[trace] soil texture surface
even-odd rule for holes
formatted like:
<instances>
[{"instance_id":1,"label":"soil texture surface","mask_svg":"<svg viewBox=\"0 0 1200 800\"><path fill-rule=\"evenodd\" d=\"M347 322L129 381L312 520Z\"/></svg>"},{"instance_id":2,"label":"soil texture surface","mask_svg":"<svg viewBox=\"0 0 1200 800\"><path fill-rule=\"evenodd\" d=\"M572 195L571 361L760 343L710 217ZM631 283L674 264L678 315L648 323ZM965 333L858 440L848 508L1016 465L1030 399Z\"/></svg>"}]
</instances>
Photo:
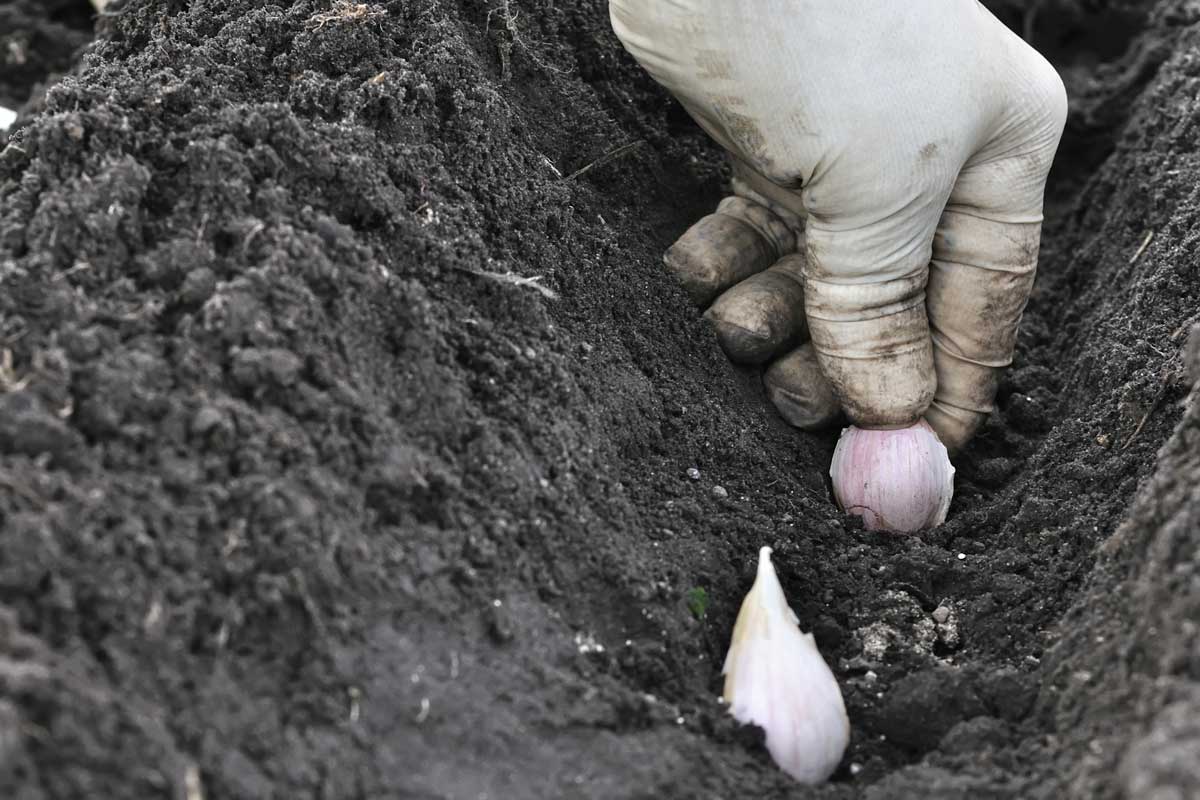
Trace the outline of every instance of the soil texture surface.
<instances>
[{"instance_id":1,"label":"soil texture surface","mask_svg":"<svg viewBox=\"0 0 1200 800\"><path fill-rule=\"evenodd\" d=\"M29 99L30 95L45 87L47 80L59 77L73 66L76 53L93 38L93 7L85 0L16 0L12 2L0 2L0 104L13 109Z\"/></svg>"},{"instance_id":2,"label":"soil texture surface","mask_svg":"<svg viewBox=\"0 0 1200 800\"><path fill-rule=\"evenodd\" d=\"M1040 274L995 416L958 462L958 490L948 523L916 537L868 533L832 505L826 475L837 431L809 435L788 427L767 402L758 370L734 368L660 261L670 242L720 200L729 176L721 154L618 45L603 0L399 0L383 1L114 0L98 18L83 3L0 2L0 103L27 103L22 121L0 141L0 797L24 800L167 798L1130 798L1198 796L1200 783L1200 414L1190 390L1200 371L1200 302L1199 7L1184 0L995 2L996 13L1055 60L1071 92L1071 118L1050 189ZM770 545L789 600L840 679L854 731L843 765L827 786L799 788L774 768L755 730L737 726L717 699L729 633L762 545Z\"/></svg>"}]
</instances>

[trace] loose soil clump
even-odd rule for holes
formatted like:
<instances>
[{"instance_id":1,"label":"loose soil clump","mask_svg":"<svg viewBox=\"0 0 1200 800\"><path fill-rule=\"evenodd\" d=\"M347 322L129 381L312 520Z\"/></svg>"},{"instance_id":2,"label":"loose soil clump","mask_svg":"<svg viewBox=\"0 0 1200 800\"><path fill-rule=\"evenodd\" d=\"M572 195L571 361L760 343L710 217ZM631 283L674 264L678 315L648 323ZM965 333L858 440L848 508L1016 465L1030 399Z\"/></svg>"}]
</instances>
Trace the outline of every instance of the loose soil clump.
<instances>
[{"instance_id":1,"label":"loose soil clump","mask_svg":"<svg viewBox=\"0 0 1200 800\"><path fill-rule=\"evenodd\" d=\"M870 534L832 506L825 476L836 435L798 433L773 414L756 371L733 367L659 260L670 241L720 199L727 176L720 154L617 44L602 0L414 0L374 2L113 1L72 73L39 94L0 154L0 793L12 798L278 797L299 798L767 797L804 794L773 768L754 730L736 727L719 702L721 658L760 546L770 545L791 603L839 676L854 728L844 767L814 798L1147 797L1155 787L1200 791L1200 626L1200 412L1187 393L1200 372L1200 339L1188 339L1200 302L1194 247L1200 228L1194 105L1200 15L1187 1L1085 4L1122 22L1123 40L1096 35L1076 2L1001 4L1061 66L1074 99L1053 187L1039 279L995 416L959 463L959 490L947 525L917 537ZM7 94L22 101L50 65Z\"/></svg>"}]
</instances>

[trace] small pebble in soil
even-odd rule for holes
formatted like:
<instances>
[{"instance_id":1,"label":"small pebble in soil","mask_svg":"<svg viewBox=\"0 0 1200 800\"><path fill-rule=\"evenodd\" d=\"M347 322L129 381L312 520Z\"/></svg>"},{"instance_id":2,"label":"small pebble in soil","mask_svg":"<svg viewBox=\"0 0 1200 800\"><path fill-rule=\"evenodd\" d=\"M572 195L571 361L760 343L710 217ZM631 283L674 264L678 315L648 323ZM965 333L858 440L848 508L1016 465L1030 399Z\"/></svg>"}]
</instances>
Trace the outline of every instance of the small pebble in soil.
<instances>
[{"instance_id":1,"label":"small pebble in soil","mask_svg":"<svg viewBox=\"0 0 1200 800\"><path fill-rule=\"evenodd\" d=\"M966 559L966 554L961 552L957 554L957 559L961 561Z\"/></svg>"},{"instance_id":2,"label":"small pebble in soil","mask_svg":"<svg viewBox=\"0 0 1200 800\"><path fill-rule=\"evenodd\" d=\"M712 490L713 495L720 499L728 498L728 491L723 487L719 485L715 485Z\"/></svg>"},{"instance_id":3,"label":"small pebble in soil","mask_svg":"<svg viewBox=\"0 0 1200 800\"><path fill-rule=\"evenodd\" d=\"M505 644L513 640L515 636L515 627L511 617L499 599L493 601L486 619L487 633L496 644Z\"/></svg>"},{"instance_id":4,"label":"small pebble in soil","mask_svg":"<svg viewBox=\"0 0 1200 800\"><path fill-rule=\"evenodd\" d=\"M596 640L595 636L592 634L575 633L574 642L579 653L584 654L601 654L605 652L605 648L603 644Z\"/></svg>"},{"instance_id":5,"label":"small pebble in soil","mask_svg":"<svg viewBox=\"0 0 1200 800\"><path fill-rule=\"evenodd\" d=\"M941 605L932 612L932 616L935 622L942 624L946 622L949 619L951 611L947 606Z\"/></svg>"},{"instance_id":6,"label":"small pebble in soil","mask_svg":"<svg viewBox=\"0 0 1200 800\"><path fill-rule=\"evenodd\" d=\"M695 467L691 467L686 471L687 477L693 481L698 481L701 477L701 473L699 469Z\"/></svg>"}]
</instances>

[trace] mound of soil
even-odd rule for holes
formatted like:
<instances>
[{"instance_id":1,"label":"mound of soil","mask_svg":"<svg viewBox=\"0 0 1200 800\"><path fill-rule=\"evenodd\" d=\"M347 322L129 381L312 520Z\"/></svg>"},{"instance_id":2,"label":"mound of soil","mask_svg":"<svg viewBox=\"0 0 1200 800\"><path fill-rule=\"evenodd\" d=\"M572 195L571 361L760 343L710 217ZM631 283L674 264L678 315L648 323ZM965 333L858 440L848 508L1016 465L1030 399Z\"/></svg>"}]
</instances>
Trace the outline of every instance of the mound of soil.
<instances>
[{"instance_id":1,"label":"mound of soil","mask_svg":"<svg viewBox=\"0 0 1200 800\"><path fill-rule=\"evenodd\" d=\"M1200 13L1187 1L996 4L1061 64L1074 100L1053 187L1040 276L996 415L959 463L959 490L949 523L918 538L868 534L832 507L825 477L836 433L797 433L771 411L756 371L732 367L659 260L671 240L719 200L727 176L719 152L618 47L602 0L411 0L371 3L128 0L111 4L75 71L35 100L40 113L11 135L0 160L0 795L13 798L579 798L795 796L802 793L772 766L754 730L736 727L717 700L726 641L761 545L771 545L790 600L840 678L854 728L851 748L836 779L806 797L1150 797L1153 789L1200 792L1200 488L1200 411L1185 397L1200 368L1200 338L1184 356L1200 288L1193 249L1200 231L1194 123ZM1119 22L1119 35L1092 30L1096 13Z\"/></svg>"}]
</instances>

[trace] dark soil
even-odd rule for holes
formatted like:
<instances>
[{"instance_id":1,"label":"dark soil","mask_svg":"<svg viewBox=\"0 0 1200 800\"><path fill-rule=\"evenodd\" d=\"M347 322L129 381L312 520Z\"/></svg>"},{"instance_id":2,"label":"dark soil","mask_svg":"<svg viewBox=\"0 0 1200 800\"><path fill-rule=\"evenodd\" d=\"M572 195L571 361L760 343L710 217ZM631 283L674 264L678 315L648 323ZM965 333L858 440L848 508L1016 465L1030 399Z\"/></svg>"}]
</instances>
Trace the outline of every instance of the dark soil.
<instances>
[{"instance_id":1,"label":"dark soil","mask_svg":"<svg viewBox=\"0 0 1200 800\"><path fill-rule=\"evenodd\" d=\"M76 52L93 37L93 8L87 0L15 0L0 3L0 104L11 109L19 106L44 87L47 80L53 80L72 68Z\"/></svg>"},{"instance_id":2,"label":"dark soil","mask_svg":"<svg viewBox=\"0 0 1200 800\"><path fill-rule=\"evenodd\" d=\"M800 434L773 414L756 371L733 368L659 261L663 249L722 196L721 155L618 47L601 0L393 0L332 14L328 1L115 1L73 73L34 98L35 115L0 155L0 798L168 798L1149 797L1154 786L1200 793L1200 411L1184 399L1200 368L1200 337L1184 370L1190 322L1200 307L1197 109L1200 12L1183 0L1150 3L1040 2L1030 34L1062 66L1073 96L1071 122L1055 175L1040 278L995 417L959 463L959 491L947 525L914 538L867 534L833 508L824 478L836 433ZM773 768L753 729L739 729L716 701L728 634L761 545L773 545L789 599L839 675L854 727L850 752L831 785L801 791ZM42 78L4 76L12 98ZM1095 32L1095 15L1109 15L1122 34ZM47 44L36 56L55 70L62 52ZM998 8L1016 26L1029 3ZM0 20L29 4L0 2Z\"/></svg>"}]
</instances>

